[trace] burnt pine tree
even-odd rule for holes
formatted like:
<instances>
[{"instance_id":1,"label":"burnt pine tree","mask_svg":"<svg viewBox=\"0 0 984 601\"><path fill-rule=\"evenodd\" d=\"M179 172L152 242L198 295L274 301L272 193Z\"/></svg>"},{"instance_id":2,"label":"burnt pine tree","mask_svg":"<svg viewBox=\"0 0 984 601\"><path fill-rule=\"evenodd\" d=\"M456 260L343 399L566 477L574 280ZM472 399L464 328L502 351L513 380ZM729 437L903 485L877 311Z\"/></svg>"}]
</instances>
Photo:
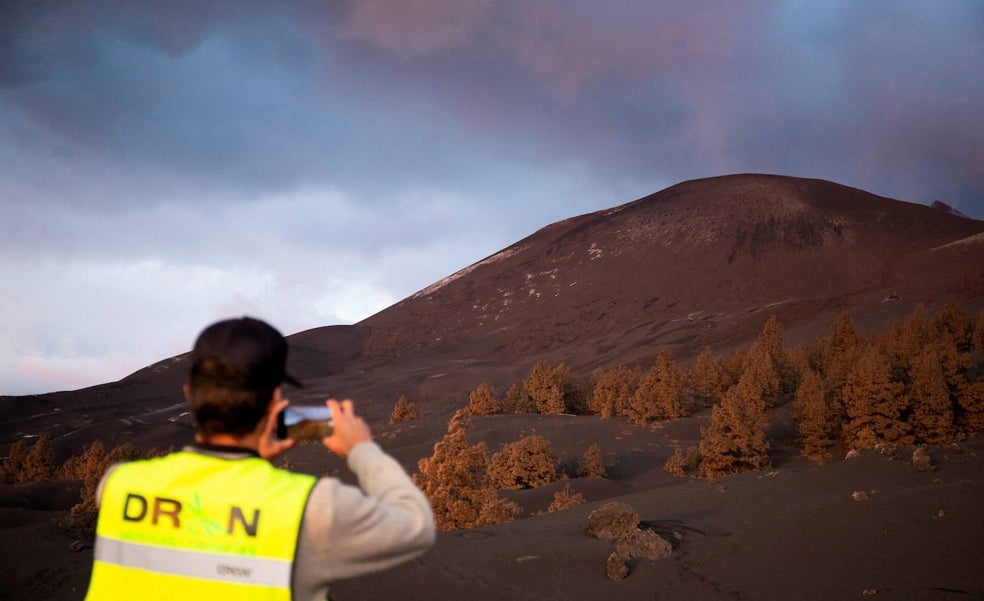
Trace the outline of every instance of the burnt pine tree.
<instances>
[{"instance_id":1,"label":"burnt pine tree","mask_svg":"<svg viewBox=\"0 0 984 601\"><path fill-rule=\"evenodd\" d=\"M502 403L497 399L494 388L490 385L486 383L482 383L474 390L469 394L469 411L474 415L488 415L502 413L503 409Z\"/></svg>"},{"instance_id":2,"label":"burnt pine tree","mask_svg":"<svg viewBox=\"0 0 984 601\"><path fill-rule=\"evenodd\" d=\"M523 390L533 403L540 414L560 414L576 411L578 403L578 388L569 367L562 363L552 368L543 361L539 361L534 366L531 373L523 383Z\"/></svg>"},{"instance_id":3,"label":"burnt pine tree","mask_svg":"<svg viewBox=\"0 0 984 601\"><path fill-rule=\"evenodd\" d=\"M969 351L972 345L974 326L974 321L972 316L953 302L949 302L934 316L931 322L931 328L934 339L940 341L947 337L951 337L959 351Z\"/></svg>"},{"instance_id":4,"label":"burnt pine tree","mask_svg":"<svg viewBox=\"0 0 984 601\"><path fill-rule=\"evenodd\" d=\"M764 326L757 339L755 346L759 352L767 355L779 380L780 390L787 393L793 391L796 387L797 372L784 345L783 330L777 316L772 315Z\"/></svg>"},{"instance_id":5,"label":"burnt pine tree","mask_svg":"<svg viewBox=\"0 0 984 601\"><path fill-rule=\"evenodd\" d=\"M28 453L26 440L20 439L13 444L9 450L6 460L3 462L0 483L5 484L15 484L23 480L20 480L24 461Z\"/></svg>"},{"instance_id":6,"label":"burnt pine tree","mask_svg":"<svg viewBox=\"0 0 984 601\"><path fill-rule=\"evenodd\" d=\"M954 408L943 370L941 355L937 345L929 344L912 360L910 371L910 392L913 404L912 421L916 442L934 445L942 445L955 439L956 435Z\"/></svg>"},{"instance_id":7,"label":"burnt pine tree","mask_svg":"<svg viewBox=\"0 0 984 601\"><path fill-rule=\"evenodd\" d=\"M972 339L973 349L978 352L984 351L984 308L979 313L978 317L975 323Z\"/></svg>"},{"instance_id":8,"label":"burnt pine tree","mask_svg":"<svg viewBox=\"0 0 984 601\"><path fill-rule=\"evenodd\" d=\"M667 351L661 351L654 365L642 378L625 412L631 423L642 427L655 420L673 419L684 416L686 412L684 393L684 377Z\"/></svg>"},{"instance_id":9,"label":"burnt pine tree","mask_svg":"<svg viewBox=\"0 0 984 601\"><path fill-rule=\"evenodd\" d=\"M723 369L720 362L714 355L709 346L698 355L694 364L687 376L687 390L690 396L692 405L696 407L706 407L719 401L722 393L722 387Z\"/></svg>"},{"instance_id":10,"label":"burnt pine tree","mask_svg":"<svg viewBox=\"0 0 984 601\"><path fill-rule=\"evenodd\" d=\"M640 369L620 366L609 370L598 370L593 377L595 383L592 394L588 404L588 410L592 413L605 418L625 414L625 409L629 404L638 386L641 375Z\"/></svg>"},{"instance_id":11,"label":"burnt pine tree","mask_svg":"<svg viewBox=\"0 0 984 601\"><path fill-rule=\"evenodd\" d=\"M947 388L955 410L955 422L961 436L970 437L984 431L984 381L974 378L971 374L973 363L968 355L958 352L951 339L951 344L942 343L936 346L940 357L940 362Z\"/></svg>"},{"instance_id":12,"label":"burnt pine tree","mask_svg":"<svg viewBox=\"0 0 984 601\"><path fill-rule=\"evenodd\" d=\"M844 438L852 448L872 448L880 443L899 444L911 444L913 440L907 419L908 403L903 393L903 385L893 380L887 361L876 346L872 345L862 352L856 365L850 372L841 391L841 397L847 421L844 427Z\"/></svg>"},{"instance_id":13,"label":"burnt pine tree","mask_svg":"<svg viewBox=\"0 0 984 601\"><path fill-rule=\"evenodd\" d=\"M809 370L804 375L796 392L795 405L799 436L804 450L803 454L819 462L829 455L829 450L839 439L843 420L830 398L826 395L822 379L815 371Z\"/></svg>"},{"instance_id":14,"label":"burnt pine tree","mask_svg":"<svg viewBox=\"0 0 984 601\"><path fill-rule=\"evenodd\" d=\"M756 397L756 393L747 386L737 385L726 392L721 402L713 407L709 425L701 430L699 450L701 458L700 473L708 478L767 468L770 464L768 455L769 445L765 434L766 422L761 399Z\"/></svg>"},{"instance_id":15,"label":"burnt pine tree","mask_svg":"<svg viewBox=\"0 0 984 601\"><path fill-rule=\"evenodd\" d=\"M433 509L437 528L444 531L491 525L510 521L521 511L514 502L499 498L488 476L488 453L485 443L470 445L464 428L456 428L435 445L433 455L418 461L419 472L413 475L414 480L428 498Z\"/></svg>"},{"instance_id":16,"label":"burnt pine tree","mask_svg":"<svg viewBox=\"0 0 984 601\"><path fill-rule=\"evenodd\" d=\"M52 479L58 467L56 460L55 453L50 441L45 434L37 438L30 451L25 456L20 476L20 482L42 482Z\"/></svg>"},{"instance_id":17,"label":"burnt pine tree","mask_svg":"<svg viewBox=\"0 0 984 601\"><path fill-rule=\"evenodd\" d=\"M749 386L755 389L762 400L766 408L775 406L777 398L781 390L781 381L769 352L757 344L749 351L746 367L738 383L744 382Z\"/></svg>"},{"instance_id":18,"label":"burnt pine tree","mask_svg":"<svg viewBox=\"0 0 984 601\"><path fill-rule=\"evenodd\" d=\"M579 477L605 478L607 474L604 464L602 452L598 444L592 444L585 452L579 463L578 470Z\"/></svg>"}]
</instances>

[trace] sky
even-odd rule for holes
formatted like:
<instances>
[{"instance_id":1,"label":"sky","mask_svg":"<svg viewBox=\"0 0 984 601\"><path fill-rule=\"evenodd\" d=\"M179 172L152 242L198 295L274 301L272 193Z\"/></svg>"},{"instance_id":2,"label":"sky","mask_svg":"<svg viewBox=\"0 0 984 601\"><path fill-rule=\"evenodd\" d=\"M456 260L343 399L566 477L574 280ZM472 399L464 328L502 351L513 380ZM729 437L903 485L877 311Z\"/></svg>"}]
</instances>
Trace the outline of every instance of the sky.
<instances>
[{"instance_id":1,"label":"sky","mask_svg":"<svg viewBox=\"0 0 984 601\"><path fill-rule=\"evenodd\" d=\"M973 218L984 219L984 6L979 0L918 2L811 0L740 1L312 0L6 0L0 11L0 396L68 390L117 380L145 366L188 350L199 332L212 321L242 315L262 317L286 334L326 325L355 323L555 221L629 202L685 180L746 172L822 178L907 202L943 201Z\"/></svg>"}]
</instances>

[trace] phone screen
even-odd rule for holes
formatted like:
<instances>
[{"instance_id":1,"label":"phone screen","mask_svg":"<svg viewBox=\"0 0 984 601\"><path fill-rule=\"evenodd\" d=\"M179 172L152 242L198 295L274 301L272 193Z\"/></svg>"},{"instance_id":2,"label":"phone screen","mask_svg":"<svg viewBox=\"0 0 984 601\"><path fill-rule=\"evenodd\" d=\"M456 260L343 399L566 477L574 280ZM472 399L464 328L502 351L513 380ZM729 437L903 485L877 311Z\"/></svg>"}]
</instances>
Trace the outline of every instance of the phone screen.
<instances>
[{"instance_id":1,"label":"phone screen","mask_svg":"<svg viewBox=\"0 0 984 601\"><path fill-rule=\"evenodd\" d=\"M325 406L289 406L278 414L277 437L281 439L293 439L299 441L318 441L331 435L333 431L333 424L331 410Z\"/></svg>"}]
</instances>

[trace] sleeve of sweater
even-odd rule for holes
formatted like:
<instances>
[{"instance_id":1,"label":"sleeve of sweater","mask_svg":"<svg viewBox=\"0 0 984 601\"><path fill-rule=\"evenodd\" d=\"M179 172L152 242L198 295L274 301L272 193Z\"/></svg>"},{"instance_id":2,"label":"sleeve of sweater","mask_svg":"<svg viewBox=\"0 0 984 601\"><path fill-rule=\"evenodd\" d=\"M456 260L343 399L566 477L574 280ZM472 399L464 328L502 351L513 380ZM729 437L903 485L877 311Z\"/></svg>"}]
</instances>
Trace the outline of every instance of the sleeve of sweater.
<instances>
[{"instance_id":1,"label":"sleeve of sweater","mask_svg":"<svg viewBox=\"0 0 984 601\"><path fill-rule=\"evenodd\" d=\"M364 442L353 448L347 459L348 466L358 478L359 487L350 486L332 478L320 478L312 490L303 518L295 563L294 585L300 599L313 598L325 590L331 581L357 576L391 567L420 555L433 544L436 538L433 515L428 501L401 466L373 442Z\"/></svg>"}]
</instances>

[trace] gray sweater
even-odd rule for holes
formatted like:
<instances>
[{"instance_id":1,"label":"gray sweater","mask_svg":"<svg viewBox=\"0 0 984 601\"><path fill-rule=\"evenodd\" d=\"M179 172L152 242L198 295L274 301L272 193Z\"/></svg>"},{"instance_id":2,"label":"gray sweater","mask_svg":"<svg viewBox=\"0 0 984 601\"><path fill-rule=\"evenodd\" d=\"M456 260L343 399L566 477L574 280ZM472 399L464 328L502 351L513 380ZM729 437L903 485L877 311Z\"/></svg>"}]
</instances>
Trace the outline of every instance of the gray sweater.
<instances>
[{"instance_id":1,"label":"gray sweater","mask_svg":"<svg viewBox=\"0 0 984 601\"><path fill-rule=\"evenodd\" d=\"M353 448L347 458L347 464L360 482L358 487L345 484L334 478L320 478L313 487L303 516L294 568L292 594L294 601L323 601L328 595L330 583L335 580L354 577L389 568L418 556L433 545L436 536L432 511L426 498L399 464L373 442L363 442ZM185 451L215 455L230 459L249 456L248 453L221 452L186 446ZM108 471L98 490L101 495Z\"/></svg>"}]
</instances>

